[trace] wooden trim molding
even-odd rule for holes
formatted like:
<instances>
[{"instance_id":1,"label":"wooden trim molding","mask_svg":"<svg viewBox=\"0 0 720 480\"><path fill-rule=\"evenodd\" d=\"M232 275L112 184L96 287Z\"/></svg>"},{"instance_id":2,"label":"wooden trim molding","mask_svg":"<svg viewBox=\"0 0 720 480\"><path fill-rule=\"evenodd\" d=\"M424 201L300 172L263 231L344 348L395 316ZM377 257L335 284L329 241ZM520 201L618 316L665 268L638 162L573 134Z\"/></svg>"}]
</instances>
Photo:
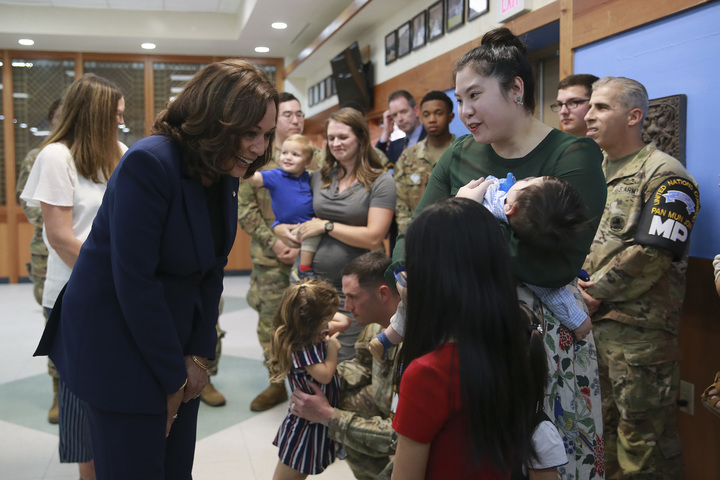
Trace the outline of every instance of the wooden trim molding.
<instances>
[{"instance_id":1,"label":"wooden trim molding","mask_svg":"<svg viewBox=\"0 0 720 480\"><path fill-rule=\"evenodd\" d=\"M573 22L574 0L560 0L559 35L559 79L562 79L574 73L574 52L572 47L573 29Z\"/></svg>"}]
</instances>

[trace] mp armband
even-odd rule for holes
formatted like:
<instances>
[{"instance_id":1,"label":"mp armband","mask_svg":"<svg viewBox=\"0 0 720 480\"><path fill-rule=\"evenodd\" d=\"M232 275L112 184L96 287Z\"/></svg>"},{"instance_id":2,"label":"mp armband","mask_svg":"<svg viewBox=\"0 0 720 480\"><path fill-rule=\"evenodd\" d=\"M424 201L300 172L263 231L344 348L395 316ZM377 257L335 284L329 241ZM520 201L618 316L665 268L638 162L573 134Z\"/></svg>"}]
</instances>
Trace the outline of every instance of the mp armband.
<instances>
[{"instance_id":1,"label":"mp armband","mask_svg":"<svg viewBox=\"0 0 720 480\"><path fill-rule=\"evenodd\" d=\"M692 229L700 206L698 188L690 181L681 177L673 177L664 181L645 204L642 211L635 237L635 243L640 245L658 247L672 252L676 260L681 258L687 247Z\"/></svg>"}]
</instances>

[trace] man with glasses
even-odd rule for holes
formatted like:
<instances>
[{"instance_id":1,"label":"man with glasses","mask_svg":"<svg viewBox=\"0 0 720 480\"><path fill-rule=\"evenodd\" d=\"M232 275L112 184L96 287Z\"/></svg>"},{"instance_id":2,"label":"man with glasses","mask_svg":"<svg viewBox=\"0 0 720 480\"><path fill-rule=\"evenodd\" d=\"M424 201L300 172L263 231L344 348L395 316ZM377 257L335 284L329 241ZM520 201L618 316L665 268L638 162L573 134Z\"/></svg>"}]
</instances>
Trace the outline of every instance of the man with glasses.
<instances>
[{"instance_id":1,"label":"man with glasses","mask_svg":"<svg viewBox=\"0 0 720 480\"><path fill-rule=\"evenodd\" d=\"M268 361L274 317L279 308L284 290L288 287L291 267L300 249L287 246L296 244L295 239L289 232L287 228L279 226L274 230L270 228L275 219L272 209L269 191L261 187L254 187L248 182L241 182L238 192L239 207L238 214L241 228L251 236L250 255L253 267L247 301L250 306L258 312L259 316L257 331L259 342L263 350L264 363ZM299 101L294 95L284 92L279 95L278 112L272 160L260 170L271 170L279 167L283 143L291 135L302 134L304 126L304 115ZM284 382L272 383L251 402L250 407L252 411L264 411L288 399ZM322 151L316 148L309 170L317 169L321 164L323 156Z\"/></svg>"},{"instance_id":2,"label":"man with glasses","mask_svg":"<svg viewBox=\"0 0 720 480\"><path fill-rule=\"evenodd\" d=\"M550 106L551 110L559 114L560 125L562 130L576 136L586 136L587 128L584 119L589 107L589 101L592 90L592 86L593 82L597 81L598 77L588 74L569 75L560 82L558 88L557 101Z\"/></svg>"}]
</instances>

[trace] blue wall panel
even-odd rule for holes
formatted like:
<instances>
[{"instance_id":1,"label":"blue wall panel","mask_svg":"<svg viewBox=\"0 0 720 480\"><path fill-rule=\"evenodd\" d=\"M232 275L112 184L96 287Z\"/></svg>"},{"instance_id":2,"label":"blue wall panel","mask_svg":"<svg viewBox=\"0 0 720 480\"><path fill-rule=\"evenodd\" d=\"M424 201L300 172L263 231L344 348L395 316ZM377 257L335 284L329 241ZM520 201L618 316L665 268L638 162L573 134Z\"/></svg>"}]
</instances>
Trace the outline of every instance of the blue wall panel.
<instances>
[{"instance_id":1,"label":"blue wall panel","mask_svg":"<svg viewBox=\"0 0 720 480\"><path fill-rule=\"evenodd\" d=\"M692 236L690 254L696 257L712 258L720 252L720 189L718 185L720 170L720 33L720 3L712 3L583 47L575 51L575 73L591 73L601 77L608 75L629 77L639 81L645 85L651 98L680 94L687 94L687 125L686 150L687 168L700 185L701 208Z\"/></svg>"}]
</instances>

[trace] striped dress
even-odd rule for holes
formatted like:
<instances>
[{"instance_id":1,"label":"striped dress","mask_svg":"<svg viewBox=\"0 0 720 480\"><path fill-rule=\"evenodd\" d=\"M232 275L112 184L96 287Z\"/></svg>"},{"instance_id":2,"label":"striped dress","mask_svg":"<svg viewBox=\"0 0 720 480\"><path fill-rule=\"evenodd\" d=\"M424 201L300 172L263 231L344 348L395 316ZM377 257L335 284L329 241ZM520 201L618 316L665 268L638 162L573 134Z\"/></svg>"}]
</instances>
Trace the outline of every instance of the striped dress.
<instances>
[{"instance_id":1,"label":"striped dress","mask_svg":"<svg viewBox=\"0 0 720 480\"><path fill-rule=\"evenodd\" d=\"M296 416L289 411L280 427L274 440L273 444L279 447L279 457L281 462L293 469L305 474L320 474L335 458L335 442L328 438L327 426L312 422ZM320 342L304 350L294 352L292 368L288 374L288 379L292 390L299 388L306 393L313 393L308 383L313 382L317 383L303 367L324 362L327 351L327 342ZM336 372L331 382L325 385L319 385L327 398L331 406L335 407L339 400L339 378Z\"/></svg>"}]
</instances>

